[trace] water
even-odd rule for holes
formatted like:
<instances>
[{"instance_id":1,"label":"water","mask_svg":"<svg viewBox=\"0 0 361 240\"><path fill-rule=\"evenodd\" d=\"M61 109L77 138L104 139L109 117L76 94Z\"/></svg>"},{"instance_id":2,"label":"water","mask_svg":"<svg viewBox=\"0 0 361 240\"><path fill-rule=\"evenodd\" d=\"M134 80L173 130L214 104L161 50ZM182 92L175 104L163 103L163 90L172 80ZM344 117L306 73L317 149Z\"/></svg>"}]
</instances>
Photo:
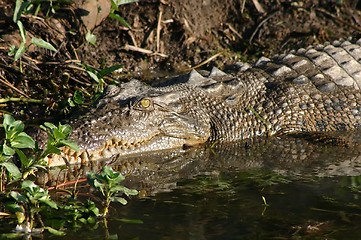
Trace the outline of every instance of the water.
<instances>
[{"instance_id":1,"label":"water","mask_svg":"<svg viewBox=\"0 0 361 240\"><path fill-rule=\"evenodd\" d=\"M115 160L111 165L127 174L132 174L127 179L127 185L141 190L147 197L130 199L128 205L112 204L106 229L102 222L92 228L86 226L76 230L69 229L65 237L45 236L54 239L230 239L359 239L361 234L361 160L359 142L361 134L357 133L355 137L350 135L350 144L343 145L312 143L301 138L285 138L262 139L257 141L227 144L218 144L179 151L148 154ZM37 178L45 184L50 184L65 178L69 180L78 178L90 169L98 169L105 162L75 169L63 176L65 170L53 169L48 175Z\"/></svg>"},{"instance_id":2,"label":"water","mask_svg":"<svg viewBox=\"0 0 361 240\"><path fill-rule=\"evenodd\" d=\"M193 179L180 182L178 188L170 192L159 193L152 197L144 199L131 201L127 206L116 205L112 210L112 217L109 222L109 235L116 239L291 239L358 239L361 234L361 221L360 188L352 190L351 182L355 180L360 181L360 177L344 177L318 178L305 180L293 180L277 176L272 173L263 171L253 172L229 172L214 176L200 176ZM83 231L84 238L95 239L104 238L104 232L97 230L96 235ZM143 223L123 223L121 219L141 220ZM67 237L75 239L80 235L78 233ZM267 206L262 198L266 198Z\"/></svg>"}]
</instances>

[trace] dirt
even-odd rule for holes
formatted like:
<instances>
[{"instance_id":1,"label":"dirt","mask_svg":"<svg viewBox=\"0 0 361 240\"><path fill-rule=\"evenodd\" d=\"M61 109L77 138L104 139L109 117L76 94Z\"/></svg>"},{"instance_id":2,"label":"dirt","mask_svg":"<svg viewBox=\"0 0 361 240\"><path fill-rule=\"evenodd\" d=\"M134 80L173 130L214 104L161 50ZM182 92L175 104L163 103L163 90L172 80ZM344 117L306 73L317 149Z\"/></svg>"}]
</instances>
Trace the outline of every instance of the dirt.
<instances>
[{"instance_id":1,"label":"dirt","mask_svg":"<svg viewBox=\"0 0 361 240\"><path fill-rule=\"evenodd\" d=\"M219 67L239 61L253 61L262 55L271 56L276 53L282 53L293 48L304 47L311 44L318 44L342 38L359 37L361 32L361 1L354 0L344 1L294 1L272 0L259 1L231 0L184 0L180 1L160 0L147 0L120 6L116 12L130 24L128 28L120 22L107 16L110 10L108 0L75 1L71 4L62 4L58 0L54 13L48 11L50 6L43 3L42 10L37 14L24 14L20 19L26 29L28 45L34 36L46 40L58 50L56 53L31 45L19 61L14 62L13 56L8 56L9 45L19 46L21 39L17 26L12 20L14 0L0 0L0 112L10 112L24 120L53 120L90 105L104 85L136 78L147 80L157 77L186 71L201 64L199 68L208 69L215 65ZM95 82L87 72L90 65L95 71L115 65L122 65L116 72L104 77L104 84ZM89 44L84 38L88 28L97 37L96 46ZM74 105L74 95L76 91L84 96L84 103ZM42 100L36 104L28 99ZM86 9L93 14L88 15Z\"/></svg>"}]
</instances>

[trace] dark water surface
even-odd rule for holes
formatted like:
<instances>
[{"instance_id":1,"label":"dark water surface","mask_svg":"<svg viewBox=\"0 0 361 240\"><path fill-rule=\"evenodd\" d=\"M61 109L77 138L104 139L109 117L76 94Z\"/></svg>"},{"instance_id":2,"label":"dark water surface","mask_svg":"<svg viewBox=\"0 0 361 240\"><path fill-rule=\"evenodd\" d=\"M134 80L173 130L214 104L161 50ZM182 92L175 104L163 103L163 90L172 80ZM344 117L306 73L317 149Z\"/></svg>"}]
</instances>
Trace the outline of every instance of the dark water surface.
<instances>
[{"instance_id":1,"label":"dark water surface","mask_svg":"<svg viewBox=\"0 0 361 240\"><path fill-rule=\"evenodd\" d=\"M242 239L361 239L361 157L359 143L361 134L357 133L356 137L352 136L351 141L343 145L312 143L301 138L276 138L263 141L232 144L218 144L178 152L165 156L160 155L135 157L124 160L119 159L113 165L124 170L125 163L136 162L138 167L147 163L149 168L141 170L127 166L126 171L132 171L134 176L128 178L128 185L145 189L151 196L140 199L130 199L128 205L112 204L107 231L101 223L94 229L81 228L75 232L69 231L63 239ZM61 237L45 235L46 239L57 239Z\"/></svg>"},{"instance_id":2,"label":"dark water surface","mask_svg":"<svg viewBox=\"0 0 361 240\"><path fill-rule=\"evenodd\" d=\"M361 233L361 189L352 189L354 181L361 183L361 177L338 177L315 179L305 181L297 180L290 181L286 178L280 178L266 172L248 172L236 173L232 172L214 176L203 176L190 180L181 182L179 188L170 192L160 193L153 197L146 199L132 201L125 207L119 206L112 210L112 217L109 222L109 234L115 239L291 239L360 239ZM82 231L67 235L69 239L99 239L104 238L105 233L99 228L96 232ZM143 223L124 223L121 219L141 220ZM268 206L263 203L262 196L266 199Z\"/></svg>"}]
</instances>

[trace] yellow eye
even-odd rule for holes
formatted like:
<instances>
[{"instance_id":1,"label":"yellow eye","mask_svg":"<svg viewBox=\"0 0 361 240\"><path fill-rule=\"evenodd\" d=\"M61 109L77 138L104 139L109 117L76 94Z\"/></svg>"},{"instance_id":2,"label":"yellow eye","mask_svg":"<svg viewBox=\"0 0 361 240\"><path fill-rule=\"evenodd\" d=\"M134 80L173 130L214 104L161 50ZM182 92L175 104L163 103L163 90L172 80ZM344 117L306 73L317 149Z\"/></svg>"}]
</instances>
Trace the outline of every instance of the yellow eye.
<instances>
[{"instance_id":1,"label":"yellow eye","mask_svg":"<svg viewBox=\"0 0 361 240\"><path fill-rule=\"evenodd\" d=\"M146 108L150 107L151 103L152 102L148 99L142 99L140 102L140 104L142 108Z\"/></svg>"}]
</instances>

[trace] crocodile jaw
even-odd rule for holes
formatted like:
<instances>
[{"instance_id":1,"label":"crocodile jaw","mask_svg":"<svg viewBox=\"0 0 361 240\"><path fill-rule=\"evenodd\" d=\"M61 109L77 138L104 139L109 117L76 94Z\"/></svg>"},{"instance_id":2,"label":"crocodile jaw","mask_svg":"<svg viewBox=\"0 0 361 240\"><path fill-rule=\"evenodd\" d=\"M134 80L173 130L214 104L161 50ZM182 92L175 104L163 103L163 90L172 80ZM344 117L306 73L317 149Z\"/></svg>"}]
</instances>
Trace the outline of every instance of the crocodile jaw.
<instances>
[{"instance_id":1,"label":"crocodile jaw","mask_svg":"<svg viewBox=\"0 0 361 240\"><path fill-rule=\"evenodd\" d=\"M119 157L124 156L135 155L146 152L150 152L171 149L181 148L185 146L192 146L206 142L208 138L199 138L191 135L189 138L179 138L156 135L149 139L145 139L133 142L124 141L114 137L107 141L99 147L91 149L84 149L84 148L77 152L66 146L62 147L60 155L52 154L47 156L45 160L50 168L51 167L67 164L85 164L90 161L95 161L109 159L115 156Z\"/></svg>"}]
</instances>

